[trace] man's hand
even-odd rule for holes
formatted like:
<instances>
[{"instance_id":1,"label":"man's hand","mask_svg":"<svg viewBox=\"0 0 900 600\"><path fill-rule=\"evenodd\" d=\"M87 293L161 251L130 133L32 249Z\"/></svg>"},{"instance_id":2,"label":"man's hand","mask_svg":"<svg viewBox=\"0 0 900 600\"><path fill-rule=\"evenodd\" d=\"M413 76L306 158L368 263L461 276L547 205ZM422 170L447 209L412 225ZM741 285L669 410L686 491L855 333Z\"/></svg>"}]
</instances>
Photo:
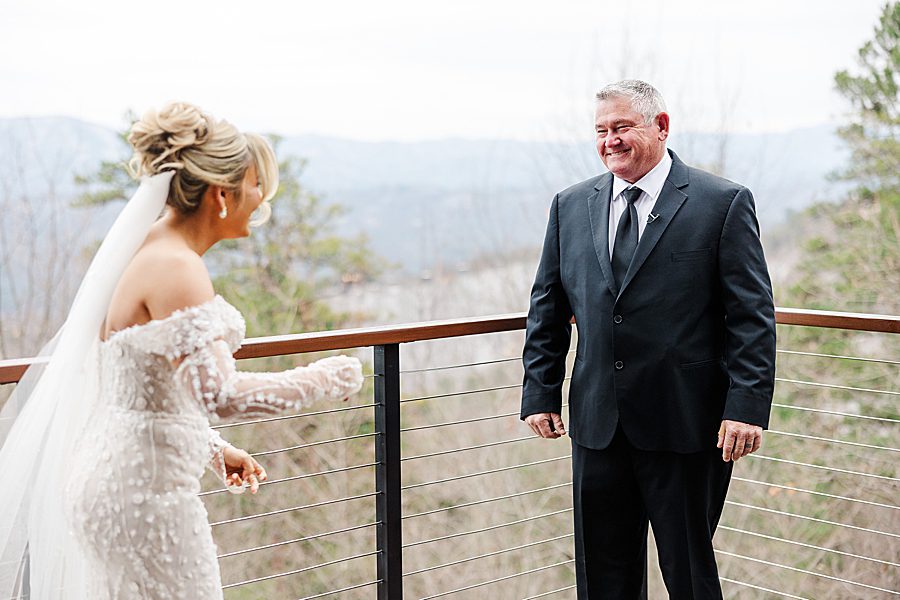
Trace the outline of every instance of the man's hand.
<instances>
[{"instance_id":1,"label":"man's hand","mask_svg":"<svg viewBox=\"0 0 900 600\"><path fill-rule=\"evenodd\" d=\"M537 413L526 417L525 421L538 437L550 439L556 439L566 434L564 423L560 415L556 413Z\"/></svg>"},{"instance_id":2,"label":"man's hand","mask_svg":"<svg viewBox=\"0 0 900 600\"><path fill-rule=\"evenodd\" d=\"M728 420L723 420L719 429L717 447L723 450L722 458L724 462L735 461L756 451L761 447L762 435L762 427L741 422Z\"/></svg>"}]
</instances>

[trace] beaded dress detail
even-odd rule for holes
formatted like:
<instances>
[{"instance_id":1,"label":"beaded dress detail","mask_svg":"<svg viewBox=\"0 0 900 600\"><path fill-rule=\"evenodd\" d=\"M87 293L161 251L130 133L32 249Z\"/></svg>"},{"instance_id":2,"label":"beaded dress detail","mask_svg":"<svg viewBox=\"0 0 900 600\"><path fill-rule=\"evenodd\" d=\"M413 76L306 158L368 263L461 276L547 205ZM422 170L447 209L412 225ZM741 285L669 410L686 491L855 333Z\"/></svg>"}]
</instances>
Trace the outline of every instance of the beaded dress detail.
<instances>
[{"instance_id":1,"label":"beaded dress detail","mask_svg":"<svg viewBox=\"0 0 900 600\"><path fill-rule=\"evenodd\" d=\"M359 360L338 355L280 373L237 372L233 355L243 339L246 328L241 314L218 295L211 301L173 313L168 317L121 330L100 345L100 392L77 450L67 488L68 521L90 558L91 599L219 599L223 598L217 558L205 507L197 496L204 467L210 467L222 481L225 476L223 452L227 444L209 423L234 416L268 415L305 406L320 400L339 400L359 391L363 380Z\"/></svg>"}]
</instances>

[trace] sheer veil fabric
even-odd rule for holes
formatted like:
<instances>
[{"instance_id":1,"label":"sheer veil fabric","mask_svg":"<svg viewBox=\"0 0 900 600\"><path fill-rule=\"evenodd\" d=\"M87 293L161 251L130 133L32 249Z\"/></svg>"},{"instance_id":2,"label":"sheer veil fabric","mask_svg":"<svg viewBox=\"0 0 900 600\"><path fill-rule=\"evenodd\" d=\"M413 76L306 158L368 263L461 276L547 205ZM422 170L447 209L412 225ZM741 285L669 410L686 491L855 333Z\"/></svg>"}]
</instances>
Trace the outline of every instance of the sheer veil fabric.
<instances>
[{"instance_id":1,"label":"sheer veil fabric","mask_svg":"<svg viewBox=\"0 0 900 600\"><path fill-rule=\"evenodd\" d=\"M39 355L45 360L29 368L0 413L0 472L4 475L0 489L0 600L87 600L85 565L64 513L66 474L70 466L67 462L84 426L91 404L97 398L99 334L111 297L122 274L164 208L174 172L168 171L142 180L138 189L119 215L98 250L79 288L65 323Z\"/></svg>"}]
</instances>

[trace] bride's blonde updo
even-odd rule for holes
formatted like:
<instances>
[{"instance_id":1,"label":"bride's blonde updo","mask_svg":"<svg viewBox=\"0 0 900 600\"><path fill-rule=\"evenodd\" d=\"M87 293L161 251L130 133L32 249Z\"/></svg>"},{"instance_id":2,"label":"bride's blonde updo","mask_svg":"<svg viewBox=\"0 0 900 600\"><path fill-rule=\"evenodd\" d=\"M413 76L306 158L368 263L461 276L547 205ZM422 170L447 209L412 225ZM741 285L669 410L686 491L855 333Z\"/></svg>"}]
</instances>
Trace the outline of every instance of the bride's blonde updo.
<instances>
[{"instance_id":1,"label":"bride's blonde updo","mask_svg":"<svg viewBox=\"0 0 900 600\"><path fill-rule=\"evenodd\" d=\"M129 165L134 177L151 176L164 171L174 170L167 204L185 214L196 211L208 186L215 185L231 191L239 191L247 169L252 165L256 165L263 201L261 213L268 216L268 203L278 188L278 167L274 152L266 139L254 133L242 133L226 121L216 119L189 103L173 102L158 110L149 110L133 126L128 139L135 151Z\"/></svg>"}]
</instances>

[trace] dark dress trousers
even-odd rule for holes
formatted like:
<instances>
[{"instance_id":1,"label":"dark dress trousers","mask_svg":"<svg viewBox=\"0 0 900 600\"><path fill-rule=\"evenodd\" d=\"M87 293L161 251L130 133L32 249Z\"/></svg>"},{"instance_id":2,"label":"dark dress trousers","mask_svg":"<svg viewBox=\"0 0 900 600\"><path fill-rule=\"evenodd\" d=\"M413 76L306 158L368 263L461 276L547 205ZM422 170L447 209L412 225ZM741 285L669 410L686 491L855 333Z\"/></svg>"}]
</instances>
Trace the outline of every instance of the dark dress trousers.
<instances>
[{"instance_id":1,"label":"dark dress trousers","mask_svg":"<svg viewBox=\"0 0 900 600\"><path fill-rule=\"evenodd\" d=\"M525 371L521 415L561 412L565 362L570 343L572 315L578 326L577 350L569 393L569 432L573 445L573 482L579 598L644 598L647 518L656 534L664 578L672 598L720 597L711 540L724 500L731 469L715 446L718 428L723 418L767 427L774 383L775 323L771 286L760 241L752 194L744 187L685 164L671 151L673 163L620 288L616 288L608 248L612 174L608 173L574 185L553 198L541 259L532 291L523 356Z\"/></svg>"}]
</instances>

